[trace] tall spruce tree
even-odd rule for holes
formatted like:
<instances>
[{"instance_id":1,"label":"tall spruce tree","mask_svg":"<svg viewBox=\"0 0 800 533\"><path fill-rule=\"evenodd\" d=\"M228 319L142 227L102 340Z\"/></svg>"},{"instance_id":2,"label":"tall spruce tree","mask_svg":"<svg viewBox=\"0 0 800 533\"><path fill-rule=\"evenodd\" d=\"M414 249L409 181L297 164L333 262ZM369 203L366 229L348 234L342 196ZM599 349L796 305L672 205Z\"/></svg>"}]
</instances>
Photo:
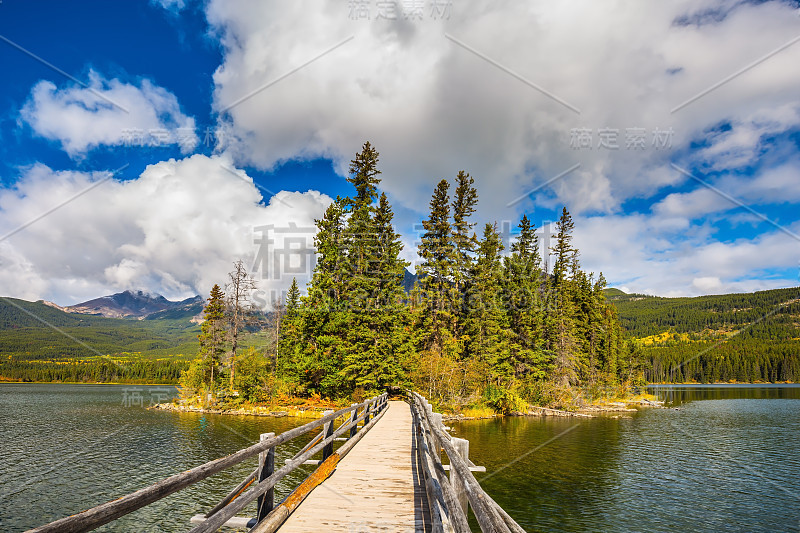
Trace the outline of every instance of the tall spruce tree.
<instances>
[{"instance_id":1,"label":"tall spruce tree","mask_svg":"<svg viewBox=\"0 0 800 533\"><path fill-rule=\"evenodd\" d=\"M422 317L422 348L428 350L442 350L446 341L451 340L454 335L456 315L455 305L457 300L452 282L455 260L455 249L451 233L450 214L449 183L443 179L437 184L430 202L430 215L422 224L425 232L422 236L418 249L418 255L423 259L418 271L425 307Z\"/></svg>"},{"instance_id":2,"label":"tall spruce tree","mask_svg":"<svg viewBox=\"0 0 800 533\"><path fill-rule=\"evenodd\" d=\"M204 321L201 326L201 332L198 337L200 346L200 356L205 382L209 390L213 392L214 387L219 378L219 367L226 352L226 322L224 293L216 283L212 288L204 310Z\"/></svg>"},{"instance_id":3,"label":"tall spruce tree","mask_svg":"<svg viewBox=\"0 0 800 533\"><path fill-rule=\"evenodd\" d=\"M511 348L515 379L520 380L525 379L542 380L546 376L548 359L544 349L543 299L542 288L543 279L541 273L542 261L535 229L527 215L523 215L518 227L519 234L511 246L511 254L504 258L504 266L503 287L510 328L513 334Z\"/></svg>"},{"instance_id":4,"label":"tall spruce tree","mask_svg":"<svg viewBox=\"0 0 800 533\"><path fill-rule=\"evenodd\" d=\"M573 248L571 244L574 223L565 206L560 218L556 225L557 232L556 242L552 248L552 252L556 257L552 278L551 304L549 325L551 329L552 349L555 356L555 381L563 387L577 382L576 362L577 343L574 318L575 312L573 298L574 294L572 280L568 279L568 275L573 257Z\"/></svg>"},{"instance_id":5,"label":"tall spruce tree","mask_svg":"<svg viewBox=\"0 0 800 533\"><path fill-rule=\"evenodd\" d=\"M477 259L471 273L466 293L466 320L465 329L469 337L467 353L469 357L483 359L491 370L491 379L497 384L508 381L514 375L515 371L510 349L511 332L508 326L506 309L503 304L501 283L503 274L501 258L503 247L500 237L494 225L486 223L481 241L479 242Z\"/></svg>"},{"instance_id":6,"label":"tall spruce tree","mask_svg":"<svg viewBox=\"0 0 800 533\"><path fill-rule=\"evenodd\" d=\"M318 393L334 398L346 391L346 380L341 371L348 348L346 340L347 331L352 321L348 305L345 281L348 275L348 263L344 245L344 207L346 199L339 198L327 208L322 219L315 221L318 229L315 239L317 260L307 296L302 299L303 335L302 359L297 363L301 378L296 391L300 394Z\"/></svg>"},{"instance_id":7,"label":"tall spruce tree","mask_svg":"<svg viewBox=\"0 0 800 533\"><path fill-rule=\"evenodd\" d=\"M351 329L352 344L356 347L347 357L345 370L354 381L354 385L369 391L381 390L391 385L402 386L407 384L407 365L413 351L410 314L402 284L407 263L398 257L403 247L392 224L393 214L386 195L381 194L374 216L375 240L377 247L373 268L376 284L371 306L355 319L357 327Z\"/></svg>"},{"instance_id":8,"label":"tall spruce tree","mask_svg":"<svg viewBox=\"0 0 800 533\"><path fill-rule=\"evenodd\" d=\"M392 363L393 354L388 354L385 345L385 315L388 311L382 300L386 295L380 290L393 282L397 286L396 272L385 272L391 261L396 261L399 250L390 245L388 252L396 252L394 257L382 257L382 238L394 239L394 231L390 228L391 236L381 236L378 221L379 216L391 226L391 209L380 214L375 204L380 172L377 167L380 155L367 141L351 163L349 181L357 191L350 203L351 208L345 233L349 270L347 279L350 316L350 324L346 331L347 347L343 370L351 387L360 387L369 391L375 391L395 380L400 371ZM383 208L388 210L388 200L382 195Z\"/></svg>"},{"instance_id":9,"label":"tall spruce tree","mask_svg":"<svg viewBox=\"0 0 800 533\"><path fill-rule=\"evenodd\" d=\"M454 251L454 263L452 273L452 279L456 296L462 301L466 283L471 273L477 240L473 230L475 223L470 221L470 217L474 214L478 200L477 190L474 186L474 179L467 173L463 171L458 171L452 206L453 213L452 236ZM457 309L461 308L462 304L460 300L454 305Z\"/></svg>"},{"instance_id":10,"label":"tall spruce tree","mask_svg":"<svg viewBox=\"0 0 800 533\"><path fill-rule=\"evenodd\" d=\"M278 358L276 366L277 370L285 380L295 385L299 383L302 359L303 310L301 306L301 297L296 278L294 277L286 298L285 311L281 326L278 344Z\"/></svg>"}]
</instances>

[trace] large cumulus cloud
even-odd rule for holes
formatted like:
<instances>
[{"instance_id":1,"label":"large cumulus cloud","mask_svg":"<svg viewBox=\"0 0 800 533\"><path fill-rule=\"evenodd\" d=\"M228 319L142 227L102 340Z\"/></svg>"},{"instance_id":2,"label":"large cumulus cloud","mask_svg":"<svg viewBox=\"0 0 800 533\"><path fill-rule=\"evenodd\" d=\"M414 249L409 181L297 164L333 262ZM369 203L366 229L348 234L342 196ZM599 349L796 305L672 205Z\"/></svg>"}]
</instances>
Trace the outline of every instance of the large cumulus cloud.
<instances>
[{"instance_id":1,"label":"large cumulus cloud","mask_svg":"<svg viewBox=\"0 0 800 533\"><path fill-rule=\"evenodd\" d=\"M476 179L481 199L479 219L513 219L539 205L554 210L565 204L591 226L584 233L596 233L606 215L615 223L648 228L649 233L630 232L628 241L609 239L611 257L625 257L631 249L650 250L665 268L654 269L647 259L628 265L645 273L640 277L625 275L612 265L591 262L604 254L587 242L586 262L592 270L619 271L617 282L629 281L631 289L694 293L744 289L747 276L762 276L764 271L794 267L797 259L772 252L769 236L720 246L750 251L762 262L749 270L731 254L716 250L739 266L715 272L717 260L704 264L718 237L702 217L737 207L670 165L710 172L734 172L760 164L753 185L738 177L707 178L746 203L775 198L767 183L796 172L796 149L787 160L766 157L777 141L800 129L798 11L792 2L727 2L711 0L651 3L545 2L451 2L449 17L395 18L380 17L378 3L370 2L370 18L354 20L346 2L263 2L212 0L206 6L207 17L225 47L224 61L215 74L215 108L230 135L226 148L236 160L269 169L290 158L330 157L341 172L365 138L382 150L383 186L394 200L411 211L422 212L435 182L466 168ZM675 228L693 235L692 247L683 251L694 268L669 269L679 259L675 247L652 247L652 241L686 240ZM601 129L616 130L618 149L598 147ZM591 148L576 148L573 137L576 128L591 131ZM626 146L626 131L645 131L645 144L635 149ZM641 199L655 207L624 216L627 202ZM672 131L668 146L654 143L656 132ZM787 280L773 278L760 284L779 286ZM571 168L562 178L541 186Z\"/></svg>"},{"instance_id":2,"label":"large cumulus cloud","mask_svg":"<svg viewBox=\"0 0 800 533\"><path fill-rule=\"evenodd\" d=\"M280 192L263 205L261 193L245 173L235 168L228 157L196 155L185 159L164 161L150 166L136 179L124 180L101 173L55 171L41 164L28 169L12 189L0 190L0 234L7 235L0 243L0 260L3 264L0 293L32 298L48 298L64 305L117 290L145 288L174 298L207 293L213 283L223 284L234 260L243 259L251 269L258 254L262 226L310 228L331 201L326 195L313 191L302 193ZM262 281L261 290L278 292L289 284L292 278L259 269L253 275ZM295 233L298 255L311 249L313 234ZM271 247L283 247L282 236L276 241L273 234ZM302 283L308 268L297 274Z\"/></svg>"}]
</instances>

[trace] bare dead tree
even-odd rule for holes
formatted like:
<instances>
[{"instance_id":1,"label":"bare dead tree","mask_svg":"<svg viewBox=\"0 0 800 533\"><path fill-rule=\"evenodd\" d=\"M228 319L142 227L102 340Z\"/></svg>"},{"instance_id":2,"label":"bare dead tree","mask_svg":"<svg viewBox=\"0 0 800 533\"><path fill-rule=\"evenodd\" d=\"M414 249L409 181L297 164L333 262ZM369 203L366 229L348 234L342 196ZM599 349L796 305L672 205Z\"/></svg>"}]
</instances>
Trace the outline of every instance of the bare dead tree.
<instances>
[{"instance_id":1,"label":"bare dead tree","mask_svg":"<svg viewBox=\"0 0 800 533\"><path fill-rule=\"evenodd\" d=\"M254 314L252 304L250 300L251 293L257 288L256 280L252 278L242 260L234 262L234 269L228 274L229 280L225 288L226 302L229 318L229 331L231 346L229 361L230 365L230 386L233 390L236 355L239 335L251 321Z\"/></svg>"}]
</instances>

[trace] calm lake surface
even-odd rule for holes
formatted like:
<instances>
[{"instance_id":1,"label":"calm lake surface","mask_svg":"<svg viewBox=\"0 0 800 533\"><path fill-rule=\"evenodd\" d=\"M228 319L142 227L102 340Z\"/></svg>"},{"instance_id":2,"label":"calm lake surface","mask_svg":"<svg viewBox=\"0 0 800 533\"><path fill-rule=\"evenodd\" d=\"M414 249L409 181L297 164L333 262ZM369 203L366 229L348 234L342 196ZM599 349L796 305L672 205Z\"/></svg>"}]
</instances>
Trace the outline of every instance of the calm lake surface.
<instances>
[{"instance_id":1,"label":"calm lake surface","mask_svg":"<svg viewBox=\"0 0 800 533\"><path fill-rule=\"evenodd\" d=\"M800 386L665 386L652 389L679 409L655 409L591 419L515 418L454 423L454 435L469 439L471 460L487 467L487 474L475 474L489 493L529 531L800 531ZM22 531L131 492L173 474L230 453L257 440L261 432L283 432L308 420L149 411L129 400L132 386L88 385L1 384L0 397L0 531ZM187 531L189 517L210 509L256 465L254 459L106 526L97 531ZM174 388L137 385L145 406L157 395L174 394ZM277 487L276 499L282 499L305 474L296 473ZM306 438L278 449L277 465L307 442Z\"/></svg>"}]
</instances>

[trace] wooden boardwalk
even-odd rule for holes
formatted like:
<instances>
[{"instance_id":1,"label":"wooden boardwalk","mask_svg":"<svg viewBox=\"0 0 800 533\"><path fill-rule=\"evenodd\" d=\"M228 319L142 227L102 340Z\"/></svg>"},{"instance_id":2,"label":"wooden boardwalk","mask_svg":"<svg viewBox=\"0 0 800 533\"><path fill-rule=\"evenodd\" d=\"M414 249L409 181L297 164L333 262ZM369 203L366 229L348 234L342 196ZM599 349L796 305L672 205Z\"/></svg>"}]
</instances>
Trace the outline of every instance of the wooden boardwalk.
<instances>
[{"instance_id":1,"label":"wooden boardwalk","mask_svg":"<svg viewBox=\"0 0 800 533\"><path fill-rule=\"evenodd\" d=\"M386 413L353 449L338 464L334 473L324 482L313 490L298 508L279 529L279 533L292 532L325 531L359 532L392 531L423 532L431 526L426 493L417 462L417 452L412 431L412 416L409 404L402 401L391 401Z\"/></svg>"}]
</instances>

